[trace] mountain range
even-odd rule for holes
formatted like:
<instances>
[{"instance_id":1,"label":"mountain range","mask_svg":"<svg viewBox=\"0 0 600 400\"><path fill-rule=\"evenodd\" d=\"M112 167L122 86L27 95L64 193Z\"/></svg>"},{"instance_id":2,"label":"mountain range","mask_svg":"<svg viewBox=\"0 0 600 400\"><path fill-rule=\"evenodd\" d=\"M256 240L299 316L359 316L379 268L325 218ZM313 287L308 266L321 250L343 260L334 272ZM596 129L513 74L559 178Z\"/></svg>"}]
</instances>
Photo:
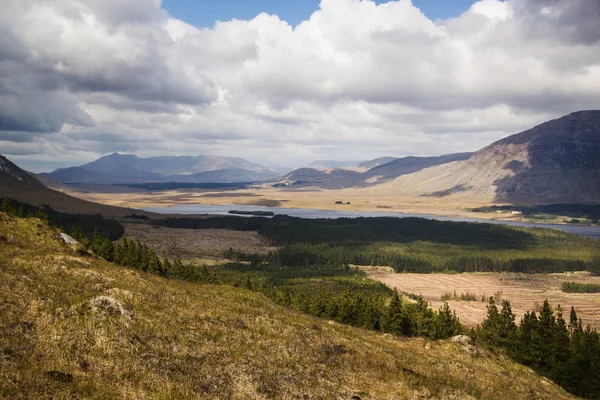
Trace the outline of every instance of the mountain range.
<instances>
[{"instance_id":1,"label":"mountain range","mask_svg":"<svg viewBox=\"0 0 600 400\"><path fill-rule=\"evenodd\" d=\"M275 186L293 188L341 189L348 188L368 188L373 195L380 194L438 198L461 197L476 198L492 202L515 203L600 203L600 110L575 112L498 141L474 153L462 153L431 157L407 157L399 158L385 157L369 161L355 162L342 168L299 168L277 179L277 172L239 158L217 157L163 157L143 158L115 153L78 167L60 169L48 174L41 174L41 180L51 179L64 183L128 183L162 181L199 183L206 182L249 182L270 181ZM0 167L0 183L7 181L25 183L36 190L44 185L24 171L16 172L14 164L3 158ZM318 161L320 165L335 165L328 162Z\"/></svg>"},{"instance_id":2,"label":"mountain range","mask_svg":"<svg viewBox=\"0 0 600 400\"><path fill-rule=\"evenodd\" d=\"M58 169L50 173L39 174L61 183L120 184L127 183L154 182L183 182L196 183L219 182L248 182L263 181L278 177L279 173L275 171L241 158L210 156L173 156L142 158L129 154L113 153L81 166Z\"/></svg>"},{"instance_id":3,"label":"mountain range","mask_svg":"<svg viewBox=\"0 0 600 400\"><path fill-rule=\"evenodd\" d=\"M351 168L322 170L303 168L287 173L276 186L329 189L360 188L369 187L372 193L440 198L461 196L494 202L527 203L600 203L600 110L575 112L563 117L546 122L526 131L506 137L474 153L462 153L431 157L407 157L393 159L389 162L378 165L364 172Z\"/></svg>"},{"instance_id":4,"label":"mountain range","mask_svg":"<svg viewBox=\"0 0 600 400\"><path fill-rule=\"evenodd\" d=\"M442 198L453 195L482 198L497 202L526 203L600 203L600 111L580 111L539 125L529 130L502 139L480 150L467 159L436 166L398 177L380 186L381 192Z\"/></svg>"}]
</instances>

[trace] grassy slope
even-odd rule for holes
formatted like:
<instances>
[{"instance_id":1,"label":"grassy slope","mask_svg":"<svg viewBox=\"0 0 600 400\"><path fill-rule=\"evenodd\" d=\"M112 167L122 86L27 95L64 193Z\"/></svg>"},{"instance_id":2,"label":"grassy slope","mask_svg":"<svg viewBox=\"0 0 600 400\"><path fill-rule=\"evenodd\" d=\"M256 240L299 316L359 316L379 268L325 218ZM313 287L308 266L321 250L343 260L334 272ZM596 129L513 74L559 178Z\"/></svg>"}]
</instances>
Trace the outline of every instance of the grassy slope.
<instances>
[{"instance_id":1,"label":"grassy slope","mask_svg":"<svg viewBox=\"0 0 600 400\"><path fill-rule=\"evenodd\" d=\"M35 219L16 219L0 214L0 398L118 398L289 399L296 398L349 399L354 395L366 398L482 398L505 399L528 398L571 398L564 391L504 357L480 349L478 356L448 341L434 342L428 350L423 340L395 338L340 325L296 313L275 305L260 295L238 288L194 284L167 280L110 264L95 258L77 255L72 248L59 242L57 233ZM97 296L111 296L123 306L97 303L92 307Z\"/></svg>"}]
</instances>

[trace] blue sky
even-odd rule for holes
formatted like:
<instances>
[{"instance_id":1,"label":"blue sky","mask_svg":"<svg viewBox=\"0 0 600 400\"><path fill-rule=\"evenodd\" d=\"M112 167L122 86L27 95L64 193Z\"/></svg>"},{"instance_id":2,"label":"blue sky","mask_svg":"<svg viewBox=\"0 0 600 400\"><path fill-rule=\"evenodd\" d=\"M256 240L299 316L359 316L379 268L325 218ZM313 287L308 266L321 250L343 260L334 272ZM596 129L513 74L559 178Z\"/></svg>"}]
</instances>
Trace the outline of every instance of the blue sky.
<instances>
[{"instance_id":1,"label":"blue sky","mask_svg":"<svg viewBox=\"0 0 600 400\"><path fill-rule=\"evenodd\" d=\"M248 20L263 12L275 14L293 26L306 19L319 8L320 0L163 0L163 8L175 17L198 27L212 27L216 20L226 21L234 18ZM432 20L458 16L475 2L472 0L413 0L413 4L418 7ZM377 4L384 3L388 0L375 0Z\"/></svg>"}]
</instances>

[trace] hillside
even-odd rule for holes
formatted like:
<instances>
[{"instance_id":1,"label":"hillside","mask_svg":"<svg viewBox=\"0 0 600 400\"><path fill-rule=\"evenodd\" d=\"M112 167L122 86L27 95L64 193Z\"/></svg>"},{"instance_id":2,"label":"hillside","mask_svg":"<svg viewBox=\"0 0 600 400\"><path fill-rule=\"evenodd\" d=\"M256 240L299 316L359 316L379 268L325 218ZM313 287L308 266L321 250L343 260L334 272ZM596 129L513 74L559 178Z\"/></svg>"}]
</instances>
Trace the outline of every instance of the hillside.
<instances>
[{"instance_id":1,"label":"hillside","mask_svg":"<svg viewBox=\"0 0 600 400\"><path fill-rule=\"evenodd\" d=\"M345 178L357 175L359 174L357 172L339 168L326 170L320 170L313 168L302 168L292 171L280 178L280 181L286 183L294 185L303 184L311 184L325 182L336 179Z\"/></svg>"},{"instance_id":2,"label":"hillside","mask_svg":"<svg viewBox=\"0 0 600 400\"><path fill-rule=\"evenodd\" d=\"M225 174L229 177L227 182L240 182L247 181L246 176L250 175L264 179L276 177L278 173L244 159L231 157L203 156L156 157L142 158L129 154L113 153L81 166L60 169L42 175L62 183L84 183L109 184L171 181L192 182L213 182L209 176L208 180L204 180L202 175L198 176L196 180L187 176L215 171L229 171L220 173Z\"/></svg>"},{"instance_id":3,"label":"hillside","mask_svg":"<svg viewBox=\"0 0 600 400\"><path fill-rule=\"evenodd\" d=\"M122 216L134 213L148 215L152 214L132 209L104 205L83 200L49 188L47 187L33 175L23 170L4 157L0 155L0 196L6 196L24 203L37 206L47 205L57 211L69 213L101 214L105 216Z\"/></svg>"},{"instance_id":4,"label":"hillside","mask_svg":"<svg viewBox=\"0 0 600 400\"><path fill-rule=\"evenodd\" d=\"M0 364L0 396L7 398L195 398L218 399L380 399L385 398L436 399L567 399L571 397L555 385L499 354L446 341L427 342L420 339L399 339L306 316L275 305L262 296L240 288L195 284L172 280L116 266L86 255L59 241L58 233L35 219L17 219L0 214L0 329L2 360Z\"/></svg>"},{"instance_id":5,"label":"hillside","mask_svg":"<svg viewBox=\"0 0 600 400\"><path fill-rule=\"evenodd\" d=\"M334 169L344 169L359 172L365 172L373 168L390 162L397 159L393 157L381 157L376 159L363 161L345 161L323 160L314 161L307 165L305 168L315 169L320 171L324 171Z\"/></svg>"},{"instance_id":6,"label":"hillside","mask_svg":"<svg viewBox=\"0 0 600 400\"><path fill-rule=\"evenodd\" d=\"M228 183L251 182L265 181L273 178L275 176L272 173L258 172L242 169L218 169L220 170L215 170L185 175L173 175L166 178L166 180L174 182L195 183Z\"/></svg>"},{"instance_id":7,"label":"hillside","mask_svg":"<svg viewBox=\"0 0 600 400\"><path fill-rule=\"evenodd\" d=\"M453 162L459 160L464 160L470 157L473 153L460 153L433 157L410 157L396 158L386 157L361 163L346 169L336 169L321 171L314 169L304 168L292 171L280 180L297 185L314 186L326 189L335 189L367 187L389 181L400 176L410 174L434 166ZM373 167L362 173L368 166Z\"/></svg>"},{"instance_id":8,"label":"hillside","mask_svg":"<svg viewBox=\"0 0 600 400\"><path fill-rule=\"evenodd\" d=\"M389 183L378 188L387 193L410 194L443 198L452 195L458 195L482 198L497 202L530 203L600 203L600 111L581 111L540 125L521 133L507 137L480 150L467 160L454 162L420 171L416 173L400 177Z\"/></svg>"},{"instance_id":9,"label":"hillside","mask_svg":"<svg viewBox=\"0 0 600 400\"><path fill-rule=\"evenodd\" d=\"M340 169L354 166L364 161L347 161L325 160L316 160L305 166L305 168L315 169L321 171L339 168Z\"/></svg>"}]
</instances>

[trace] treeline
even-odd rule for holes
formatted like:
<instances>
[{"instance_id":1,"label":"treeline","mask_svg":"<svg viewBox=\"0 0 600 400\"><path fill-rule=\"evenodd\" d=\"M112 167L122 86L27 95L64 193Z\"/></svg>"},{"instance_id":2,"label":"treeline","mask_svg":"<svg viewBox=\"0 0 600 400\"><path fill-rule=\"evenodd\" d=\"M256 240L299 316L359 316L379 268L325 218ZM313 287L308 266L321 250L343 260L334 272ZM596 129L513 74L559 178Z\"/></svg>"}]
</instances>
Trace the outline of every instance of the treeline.
<instances>
[{"instance_id":1,"label":"treeline","mask_svg":"<svg viewBox=\"0 0 600 400\"><path fill-rule=\"evenodd\" d=\"M490 299L487 318L475 332L476 337L488 344L506 349L508 355L516 361L534 369L539 373L549 378L570 392L581 397L595 399L600 398L600 335L589 327L584 329L581 321L577 316L575 309L571 309L568 323L564 318L560 306L555 314L546 300L538 316L535 312L528 312L517 327L509 301L503 301L501 310L495 305L494 300Z\"/></svg>"},{"instance_id":2,"label":"treeline","mask_svg":"<svg viewBox=\"0 0 600 400\"><path fill-rule=\"evenodd\" d=\"M151 221L154 225L193 229L224 229L256 231L275 245L282 246L276 253L263 257L263 261L278 265L319 266L352 264L359 265L385 265L393 267L397 272L431 273L438 272L504 272L547 273L586 270L600 274L600 244L599 240L547 229L531 229L488 224L440 221L417 218L370 218L310 220L277 215L271 219L261 218L216 217L212 218L173 218ZM239 255L239 260L251 260L251 255Z\"/></svg>"},{"instance_id":3,"label":"treeline","mask_svg":"<svg viewBox=\"0 0 600 400\"><path fill-rule=\"evenodd\" d=\"M237 286L243 286L262 293L274 302L311 315L336 321L340 323L405 336L418 336L438 339L450 337L463 331L463 327L456 316L446 304L439 310L435 311L420 297L415 297L415 301L406 301L396 291L392 291L381 283L366 279L364 272L351 268L347 265L315 267L307 266L285 267L256 259L248 263L232 263L224 266L211 268L213 279Z\"/></svg>"},{"instance_id":4,"label":"treeline","mask_svg":"<svg viewBox=\"0 0 600 400\"><path fill-rule=\"evenodd\" d=\"M344 324L405 336L418 336L440 339L456 335L464 330L456 316L446 304L438 311L431 310L427 302L420 298L415 302L404 302L396 291L392 292L382 284L364 279L364 274L345 266L326 268L284 268L260 261L255 261L249 264L235 263L209 269L205 266L185 265L178 258L172 262L165 258L161 260L154 251L138 241L125 238L116 243L102 237L96 231L89 248L97 255L114 263L167 277L204 283L225 284L244 287L261 293L277 303L315 316L334 320Z\"/></svg>"},{"instance_id":5,"label":"treeline","mask_svg":"<svg viewBox=\"0 0 600 400\"><path fill-rule=\"evenodd\" d=\"M0 211L4 212L10 215L22 217L34 217L46 220L55 226L59 227L65 232L72 233L80 238L86 238L91 241L96 230L100 235L111 240L117 240L123 236L124 232L124 227L119 221L112 219L107 219L100 215L78 214L70 214L59 212L47 206L39 207L33 206L5 197L4 197L0 206Z\"/></svg>"},{"instance_id":6,"label":"treeline","mask_svg":"<svg viewBox=\"0 0 600 400\"><path fill-rule=\"evenodd\" d=\"M170 217L162 219L151 220L149 224L156 226L160 226L172 228L189 229L224 229L242 231L258 231L268 219L263 217L248 218L231 216L222 216L208 217L204 218L184 217L177 218L175 217Z\"/></svg>"},{"instance_id":7,"label":"treeline","mask_svg":"<svg viewBox=\"0 0 600 400\"><path fill-rule=\"evenodd\" d=\"M495 224L442 221L420 218L371 217L328 219L305 219L276 214L273 218L258 218L222 217L200 218L185 217L181 218L168 218L151 221L153 225L190 229L227 229L244 231L249 230L257 231L277 245L286 245L302 243L312 244L327 243L331 245L350 245L380 242L405 243L417 241L425 241L458 245L468 243L473 246L492 249L497 248L524 249L533 244L536 238L528 232Z\"/></svg>"},{"instance_id":8,"label":"treeline","mask_svg":"<svg viewBox=\"0 0 600 400\"><path fill-rule=\"evenodd\" d=\"M506 205L502 206L486 206L472 209L472 211L490 213L499 211L504 212L519 211L525 216L534 216L542 214L557 216L568 216L574 218L587 218L597 222L600 220L600 205L578 204L550 204L548 205L524 206L510 206Z\"/></svg>"},{"instance_id":9,"label":"treeline","mask_svg":"<svg viewBox=\"0 0 600 400\"><path fill-rule=\"evenodd\" d=\"M569 293L600 293L600 284L588 283L566 282L561 283L561 291Z\"/></svg>"},{"instance_id":10,"label":"treeline","mask_svg":"<svg viewBox=\"0 0 600 400\"><path fill-rule=\"evenodd\" d=\"M290 289L277 290L277 296L272 298L278 303L314 316L333 320L345 324L378 331L404 336L416 336L437 339L447 338L461 333L463 328L459 320L446 303L437 311L432 310L426 301L420 298L415 303L406 301L395 290L391 297L357 292L346 289L341 293L336 294L332 291L323 290L314 292L299 291Z\"/></svg>"},{"instance_id":11,"label":"treeline","mask_svg":"<svg viewBox=\"0 0 600 400\"><path fill-rule=\"evenodd\" d=\"M572 259L552 258L540 256L532 252L532 257L516 257L514 253L507 255L496 254L487 252L497 257L474 255L466 256L461 253L470 253L466 248L464 252L455 251L446 255L441 249L437 253L424 243L423 250L419 252L419 244L413 245L409 254L400 253L396 247L389 248L387 244L380 244L373 246L334 246L324 243L322 244L300 244L284 246L274 253L261 255L228 252L225 257L246 261L259 261L266 262L281 266L329 266L353 264L358 265L384 265L392 267L396 272L427 273L454 272L458 273L471 272L504 272L527 273L557 273L569 271L581 271L585 270L595 273L600 273L600 257L595 257L586 262L580 259Z\"/></svg>"}]
</instances>

